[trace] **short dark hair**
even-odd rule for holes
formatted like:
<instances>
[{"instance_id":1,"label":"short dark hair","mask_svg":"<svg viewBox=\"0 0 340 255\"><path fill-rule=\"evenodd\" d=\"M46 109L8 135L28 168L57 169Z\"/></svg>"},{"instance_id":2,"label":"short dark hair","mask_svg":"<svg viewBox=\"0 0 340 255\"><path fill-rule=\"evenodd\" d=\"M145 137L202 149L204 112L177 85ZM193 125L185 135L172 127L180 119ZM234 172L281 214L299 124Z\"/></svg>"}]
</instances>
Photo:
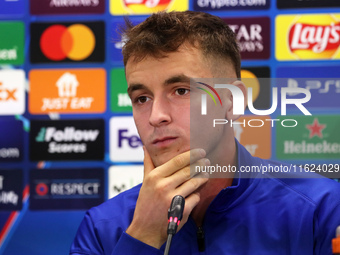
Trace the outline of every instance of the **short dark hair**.
<instances>
[{"instance_id":1,"label":"short dark hair","mask_svg":"<svg viewBox=\"0 0 340 255\"><path fill-rule=\"evenodd\" d=\"M135 61L140 61L147 56L158 58L164 57L168 53L175 52L182 44L187 42L193 46L201 50L204 57L221 60L231 61L235 69L237 77L240 78L241 64L240 54L236 38L234 33L224 21L220 18L204 12L184 11L186 12L161 12L153 14L143 22L135 26L126 18L126 26L123 32L126 39L122 52L125 67L129 58L133 56Z\"/></svg>"}]
</instances>

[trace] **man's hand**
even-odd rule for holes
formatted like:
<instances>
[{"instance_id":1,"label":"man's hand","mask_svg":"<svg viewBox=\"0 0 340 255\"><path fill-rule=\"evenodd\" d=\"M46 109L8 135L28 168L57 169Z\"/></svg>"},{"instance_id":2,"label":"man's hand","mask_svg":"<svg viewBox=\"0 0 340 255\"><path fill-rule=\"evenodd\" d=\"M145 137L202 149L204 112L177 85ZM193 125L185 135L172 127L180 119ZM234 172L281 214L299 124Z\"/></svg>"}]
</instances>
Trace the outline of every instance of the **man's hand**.
<instances>
[{"instance_id":1,"label":"man's hand","mask_svg":"<svg viewBox=\"0 0 340 255\"><path fill-rule=\"evenodd\" d=\"M137 202L132 222L126 231L126 233L139 240L149 245L159 249L167 238L167 214L172 198L176 195L182 195L185 199L185 206L182 220L178 229L179 230L188 219L191 212L200 200L200 196L198 190L208 179L208 175L202 173L196 178L190 175L190 164L204 166L210 165L209 159L205 159L205 151L202 149L195 149L178 155L164 164L156 168L155 167L147 150L144 147L144 178Z\"/></svg>"}]
</instances>

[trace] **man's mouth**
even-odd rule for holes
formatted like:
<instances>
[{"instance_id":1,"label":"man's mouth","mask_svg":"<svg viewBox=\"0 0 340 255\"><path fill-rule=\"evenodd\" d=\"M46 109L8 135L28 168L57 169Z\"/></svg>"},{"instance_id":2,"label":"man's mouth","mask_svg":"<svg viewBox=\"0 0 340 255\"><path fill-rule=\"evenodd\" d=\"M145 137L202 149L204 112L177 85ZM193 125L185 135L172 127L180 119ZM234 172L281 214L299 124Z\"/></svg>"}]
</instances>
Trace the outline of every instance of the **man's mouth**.
<instances>
[{"instance_id":1,"label":"man's mouth","mask_svg":"<svg viewBox=\"0 0 340 255\"><path fill-rule=\"evenodd\" d=\"M174 142L177 138L178 137L173 137L169 136L167 137L163 137L155 139L152 142L152 144L158 146L162 147L165 146L169 145Z\"/></svg>"}]
</instances>

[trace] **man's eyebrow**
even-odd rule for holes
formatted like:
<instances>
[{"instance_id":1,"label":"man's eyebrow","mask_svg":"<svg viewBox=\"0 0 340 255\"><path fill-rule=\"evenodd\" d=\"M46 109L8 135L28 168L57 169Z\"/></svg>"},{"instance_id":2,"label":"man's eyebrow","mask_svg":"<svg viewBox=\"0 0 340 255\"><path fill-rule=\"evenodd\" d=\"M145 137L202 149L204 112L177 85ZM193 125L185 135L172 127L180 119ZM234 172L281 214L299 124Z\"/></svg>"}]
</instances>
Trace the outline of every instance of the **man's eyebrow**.
<instances>
[{"instance_id":1,"label":"man's eyebrow","mask_svg":"<svg viewBox=\"0 0 340 255\"><path fill-rule=\"evenodd\" d=\"M164 83L164 85L167 85L177 83L181 83L179 82L186 83L190 83L190 77L187 76L183 74L178 75L174 76L173 76L167 79Z\"/></svg>"},{"instance_id":2,"label":"man's eyebrow","mask_svg":"<svg viewBox=\"0 0 340 255\"><path fill-rule=\"evenodd\" d=\"M131 97L131 95L134 91L139 90L143 90L141 89L148 90L146 86L142 84L136 83L137 84L132 84L128 87L127 92L130 97Z\"/></svg>"},{"instance_id":3,"label":"man's eyebrow","mask_svg":"<svg viewBox=\"0 0 340 255\"><path fill-rule=\"evenodd\" d=\"M165 86L176 83L181 83L179 82L186 83L190 83L190 78L187 76L183 74L179 74L171 77L165 80L164 85ZM133 83L128 87L127 91L130 97L133 92L137 90L149 90L144 84L138 83Z\"/></svg>"}]
</instances>

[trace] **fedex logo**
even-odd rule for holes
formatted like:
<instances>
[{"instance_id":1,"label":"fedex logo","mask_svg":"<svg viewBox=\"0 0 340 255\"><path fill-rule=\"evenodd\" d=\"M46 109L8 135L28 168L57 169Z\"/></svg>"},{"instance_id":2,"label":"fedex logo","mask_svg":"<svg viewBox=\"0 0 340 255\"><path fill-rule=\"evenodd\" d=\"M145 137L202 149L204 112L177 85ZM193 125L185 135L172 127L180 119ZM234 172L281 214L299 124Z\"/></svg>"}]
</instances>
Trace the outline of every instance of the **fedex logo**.
<instances>
[{"instance_id":1,"label":"fedex logo","mask_svg":"<svg viewBox=\"0 0 340 255\"><path fill-rule=\"evenodd\" d=\"M0 73L0 115L8 115L23 114L25 110L25 74L23 70L1 70Z\"/></svg>"},{"instance_id":2,"label":"fedex logo","mask_svg":"<svg viewBox=\"0 0 340 255\"><path fill-rule=\"evenodd\" d=\"M142 147L143 145L138 133L132 116L127 116L123 117L112 117L110 120L110 160L114 162L143 162L144 155Z\"/></svg>"},{"instance_id":3,"label":"fedex logo","mask_svg":"<svg viewBox=\"0 0 340 255\"><path fill-rule=\"evenodd\" d=\"M123 146L124 141L126 141L129 147L130 146L132 148L136 148L143 145L139 136L135 135L128 136L128 129L121 129L119 130L118 131L118 147L120 148L124 147Z\"/></svg>"},{"instance_id":4,"label":"fedex logo","mask_svg":"<svg viewBox=\"0 0 340 255\"><path fill-rule=\"evenodd\" d=\"M0 80L0 101L11 101L9 100L17 101L17 99L15 95L15 92L18 90L14 88L15 89L3 88L3 84Z\"/></svg>"}]
</instances>

